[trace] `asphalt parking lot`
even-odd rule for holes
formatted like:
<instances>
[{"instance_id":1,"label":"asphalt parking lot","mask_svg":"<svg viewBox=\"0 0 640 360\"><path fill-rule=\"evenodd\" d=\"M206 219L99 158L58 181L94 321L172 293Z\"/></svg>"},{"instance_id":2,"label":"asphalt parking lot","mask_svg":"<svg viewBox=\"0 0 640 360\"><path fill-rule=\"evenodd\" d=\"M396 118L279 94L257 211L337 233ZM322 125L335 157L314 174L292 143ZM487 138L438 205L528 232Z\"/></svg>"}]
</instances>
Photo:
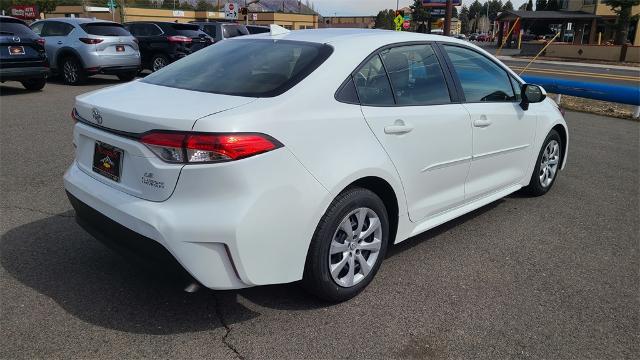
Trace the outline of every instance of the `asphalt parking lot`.
<instances>
[{"instance_id":1,"label":"asphalt parking lot","mask_svg":"<svg viewBox=\"0 0 640 360\"><path fill-rule=\"evenodd\" d=\"M579 113L566 113L571 135L569 162L550 193L537 199L513 195L394 247L366 292L352 300L335 306L319 302L294 285L267 286L239 291L183 293L183 284L140 270L106 249L77 226L63 189L62 174L73 159L71 111L74 95L118 83L105 77L76 88L49 82L42 92L26 93L17 82L0 85L0 170L2 196L0 219L0 358L118 358L147 357L172 358L496 358L609 359L636 358L640 352L639 155L640 123Z\"/></svg>"}]
</instances>

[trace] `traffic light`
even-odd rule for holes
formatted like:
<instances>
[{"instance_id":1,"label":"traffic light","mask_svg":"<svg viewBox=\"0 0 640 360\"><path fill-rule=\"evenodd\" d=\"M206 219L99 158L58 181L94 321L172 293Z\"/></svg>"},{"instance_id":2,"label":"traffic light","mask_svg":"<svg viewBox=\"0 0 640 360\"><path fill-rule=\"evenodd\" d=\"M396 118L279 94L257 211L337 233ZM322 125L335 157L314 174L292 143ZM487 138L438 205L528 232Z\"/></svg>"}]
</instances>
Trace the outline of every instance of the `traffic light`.
<instances>
[{"instance_id":1,"label":"traffic light","mask_svg":"<svg viewBox=\"0 0 640 360\"><path fill-rule=\"evenodd\" d=\"M248 9L247 7L243 7L240 9L240 13L243 15L247 15L248 13Z\"/></svg>"}]
</instances>

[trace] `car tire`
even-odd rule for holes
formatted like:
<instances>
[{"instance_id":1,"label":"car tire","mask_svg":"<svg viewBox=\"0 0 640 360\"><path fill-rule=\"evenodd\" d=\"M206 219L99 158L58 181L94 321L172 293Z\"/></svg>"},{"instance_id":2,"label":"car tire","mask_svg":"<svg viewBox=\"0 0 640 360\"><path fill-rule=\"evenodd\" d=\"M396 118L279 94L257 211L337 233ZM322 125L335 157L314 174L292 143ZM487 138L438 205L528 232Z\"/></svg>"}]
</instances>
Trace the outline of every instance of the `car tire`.
<instances>
[{"instance_id":1,"label":"car tire","mask_svg":"<svg viewBox=\"0 0 640 360\"><path fill-rule=\"evenodd\" d=\"M30 79L23 81L21 81L21 83L27 90L34 91L38 91L42 89L43 89L46 84L46 78L38 78L34 79Z\"/></svg>"},{"instance_id":2,"label":"car tire","mask_svg":"<svg viewBox=\"0 0 640 360\"><path fill-rule=\"evenodd\" d=\"M324 300L332 302L339 302L347 300L359 294L371 281L377 272L385 256L389 237L389 224L387 212L384 203L376 194L369 190L361 188L349 188L335 198L320 221L313 236L307 256L302 284L307 291Z\"/></svg>"},{"instance_id":3,"label":"car tire","mask_svg":"<svg viewBox=\"0 0 640 360\"><path fill-rule=\"evenodd\" d=\"M540 196L545 194L551 189L557 178L561 165L563 154L563 146L561 138L559 134L556 130L551 130L545 139L542 146L536 161L529 185L523 189L524 193L534 196Z\"/></svg>"},{"instance_id":4,"label":"car tire","mask_svg":"<svg viewBox=\"0 0 640 360\"><path fill-rule=\"evenodd\" d=\"M67 57L62 61L61 72L62 79L65 84L70 85L78 85L83 84L86 80L86 74L83 68L81 63L74 57Z\"/></svg>"},{"instance_id":5,"label":"car tire","mask_svg":"<svg viewBox=\"0 0 640 360\"><path fill-rule=\"evenodd\" d=\"M169 64L169 60L167 56L163 54L156 54L151 58L150 65L150 71L155 72L168 65Z\"/></svg>"},{"instance_id":6,"label":"car tire","mask_svg":"<svg viewBox=\"0 0 640 360\"><path fill-rule=\"evenodd\" d=\"M137 69L136 71L123 73L117 75L120 81L127 82L132 81L137 76L138 72Z\"/></svg>"}]
</instances>

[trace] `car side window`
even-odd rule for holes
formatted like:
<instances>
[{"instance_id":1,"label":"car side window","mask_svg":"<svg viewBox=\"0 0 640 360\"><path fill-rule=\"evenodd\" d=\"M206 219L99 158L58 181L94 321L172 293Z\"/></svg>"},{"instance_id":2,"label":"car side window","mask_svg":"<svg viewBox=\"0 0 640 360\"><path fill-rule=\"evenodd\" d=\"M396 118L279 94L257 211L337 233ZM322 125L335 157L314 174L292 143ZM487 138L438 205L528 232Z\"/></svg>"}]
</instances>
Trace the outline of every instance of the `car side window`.
<instances>
[{"instance_id":1,"label":"car side window","mask_svg":"<svg viewBox=\"0 0 640 360\"><path fill-rule=\"evenodd\" d=\"M73 25L61 22L55 21L48 21L44 23L42 31L41 36L45 37L50 36L66 36L74 29Z\"/></svg>"},{"instance_id":2,"label":"car side window","mask_svg":"<svg viewBox=\"0 0 640 360\"><path fill-rule=\"evenodd\" d=\"M517 101L521 101L522 100L521 93L522 84L514 78L512 77L510 77L512 84L513 89L515 93L515 98Z\"/></svg>"},{"instance_id":3,"label":"car side window","mask_svg":"<svg viewBox=\"0 0 640 360\"><path fill-rule=\"evenodd\" d=\"M486 57L470 49L456 46L444 45L449 58L460 81L465 98L467 102L512 102L517 99L513 91L510 78L505 70Z\"/></svg>"},{"instance_id":4,"label":"car side window","mask_svg":"<svg viewBox=\"0 0 640 360\"><path fill-rule=\"evenodd\" d=\"M213 38L215 38L216 34L216 26L214 25L206 25L203 27L203 31Z\"/></svg>"},{"instance_id":5,"label":"car side window","mask_svg":"<svg viewBox=\"0 0 640 360\"><path fill-rule=\"evenodd\" d=\"M43 22L39 22L32 25L31 28L33 32L40 36L44 36L42 34L42 31L44 23Z\"/></svg>"},{"instance_id":6,"label":"car side window","mask_svg":"<svg viewBox=\"0 0 640 360\"><path fill-rule=\"evenodd\" d=\"M397 105L422 105L445 104L451 101L446 82L438 59L431 45L427 44L420 45L402 46L382 51L382 58L391 82Z\"/></svg>"},{"instance_id":7,"label":"car side window","mask_svg":"<svg viewBox=\"0 0 640 360\"><path fill-rule=\"evenodd\" d=\"M157 25L153 24L146 24L145 27L145 35L150 36L158 36L162 34L163 33L162 31Z\"/></svg>"},{"instance_id":8,"label":"car side window","mask_svg":"<svg viewBox=\"0 0 640 360\"><path fill-rule=\"evenodd\" d=\"M138 26L135 24L125 24L124 26L126 30L130 32L132 36L139 36Z\"/></svg>"},{"instance_id":9,"label":"car side window","mask_svg":"<svg viewBox=\"0 0 640 360\"><path fill-rule=\"evenodd\" d=\"M362 105L382 106L395 104L389 81L382 62L378 54L376 55L356 71L354 78L358 96Z\"/></svg>"}]
</instances>

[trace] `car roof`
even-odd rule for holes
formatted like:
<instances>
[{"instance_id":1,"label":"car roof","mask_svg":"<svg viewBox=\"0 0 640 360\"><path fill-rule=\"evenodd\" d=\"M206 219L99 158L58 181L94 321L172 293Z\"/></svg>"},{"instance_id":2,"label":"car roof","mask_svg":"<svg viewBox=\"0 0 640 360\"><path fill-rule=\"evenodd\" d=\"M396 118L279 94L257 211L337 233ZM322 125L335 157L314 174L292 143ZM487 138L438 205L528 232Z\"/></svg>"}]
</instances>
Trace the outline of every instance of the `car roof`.
<instances>
[{"instance_id":1,"label":"car roof","mask_svg":"<svg viewBox=\"0 0 640 360\"><path fill-rule=\"evenodd\" d=\"M13 22L18 22L23 24L27 24L22 20L11 16L0 15L0 20L9 20Z\"/></svg>"},{"instance_id":2,"label":"car roof","mask_svg":"<svg viewBox=\"0 0 640 360\"><path fill-rule=\"evenodd\" d=\"M467 44L466 42L450 37L438 35L417 33L413 32L400 32L387 30L373 29L354 29L331 28L327 29L319 29L297 30L282 34L273 36L269 33L255 34L247 37L252 39L263 38L270 38L284 40L302 41L329 44L340 44L358 42L358 43L367 42L381 46L389 44L416 41L435 41Z\"/></svg>"},{"instance_id":3,"label":"car roof","mask_svg":"<svg viewBox=\"0 0 640 360\"><path fill-rule=\"evenodd\" d=\"M104 23L110 23L119 24L117 23L112 21L92 18L76 18L64 17L60 17L58 18L47 18L42 20L38 20L38 22L43 21L54 21L63 22L71 24L80 24L97 22Z\"/></svg>"}]
</instances>

